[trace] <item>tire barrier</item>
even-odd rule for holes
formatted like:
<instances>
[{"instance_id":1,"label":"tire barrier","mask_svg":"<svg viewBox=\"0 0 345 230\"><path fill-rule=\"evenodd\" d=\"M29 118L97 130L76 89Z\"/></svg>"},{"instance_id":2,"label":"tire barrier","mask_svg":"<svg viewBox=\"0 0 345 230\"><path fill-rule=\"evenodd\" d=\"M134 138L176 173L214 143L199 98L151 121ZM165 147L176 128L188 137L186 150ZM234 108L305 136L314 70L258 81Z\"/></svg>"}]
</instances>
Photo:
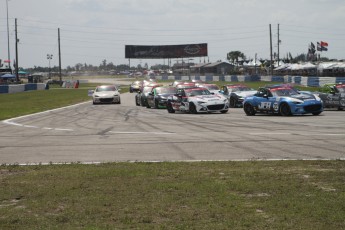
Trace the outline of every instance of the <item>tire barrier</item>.
<instances>
[{"instance_id":1,"label":"tire barrier","mask_svg":"<svg viewBox=\"0 0 345 230\"><path fill-rule=\"evenodd\" d=\"M4 85L0 85L0 94L5 93L15 93L27 91L38 90L46 90L47 88L45 83L31 83L27 84L16 84Z\"/></svg>"},{"instance_id":2,"label":"tire barrier","mask_svg":"<svg viewBox=\"0 0 345 230\"><path fill-rule=\"evenodd\" d=\"M260 81L265 82L265 81L269 82L273 82L292 83L301 85L306 86L319 87L325 84L330 83L345 83L345 77L329 77L295 76L263 76L255 75L247 76L243 75L221 76L212 76L208 75L204 76L170 76L164 75L162 76L158 76L150 77L151 79L162 80L183 80L187 81L192 80L200 80L209 82L213 81L214 82L220 81L233 82L251 82Z\"/></svg>"}]
</instances>

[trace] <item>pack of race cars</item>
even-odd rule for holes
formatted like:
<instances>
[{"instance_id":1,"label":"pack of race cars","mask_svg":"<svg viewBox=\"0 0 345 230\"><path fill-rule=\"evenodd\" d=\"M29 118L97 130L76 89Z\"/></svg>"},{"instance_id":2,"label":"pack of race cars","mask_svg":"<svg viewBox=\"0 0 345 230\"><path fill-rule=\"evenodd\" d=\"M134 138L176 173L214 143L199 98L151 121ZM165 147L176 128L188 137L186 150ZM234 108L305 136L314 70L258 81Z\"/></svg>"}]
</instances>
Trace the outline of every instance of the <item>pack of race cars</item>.
<instances>
[{"instance_id":1,"label":"pack of race cars","mask_svg":"<svg viewBox=\"0 0 345 230\"><path fill-rule=\"evenodd\" d=\"M223 113L227 113L229 109L238 107L243 108L244 113L248 116L252 116L258 113L272 114L276 114L284 116L309 114L318 115L322 113L325 108L334 108L340 110L345 109L345 84L340 83L336 84L326 84L321 88L320 92L300 91L291 85L287 84L267 85L256 90L250 88L243 84L232 84L224 85L220 88L215 84L211 84L200 81L176 81L169 85L160 84L151 80L149 81L135 81L130 87L130 92L138 92L135 96L135 104L138 106L144 106L148 108L162 109L166 109L168 113L174 113L177 111L196 114L197 113L212 113L216 112Z\"/></svg>"}]
</instances>

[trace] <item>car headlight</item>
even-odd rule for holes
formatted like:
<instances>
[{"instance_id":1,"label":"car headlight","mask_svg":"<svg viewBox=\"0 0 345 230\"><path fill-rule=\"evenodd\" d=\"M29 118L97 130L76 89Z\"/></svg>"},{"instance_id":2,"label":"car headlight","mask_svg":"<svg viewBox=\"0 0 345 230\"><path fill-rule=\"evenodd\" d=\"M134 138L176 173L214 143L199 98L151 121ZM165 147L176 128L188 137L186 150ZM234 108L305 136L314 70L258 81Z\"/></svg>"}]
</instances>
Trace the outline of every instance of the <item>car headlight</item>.
<instances>
[{"instance_id":1,"label":"car headlight","mask_svg":"<svg viewBox=\"0 0 345 230\"><path fill-rule=\"evenodd\" d=\"M202 104L207 102L201 101L196 102L199 104Z\"/></svg>"},{"instance_id":2,"label":"car headlight","mask_svg":"<svg viewBox=\"0 0 345 230\"><path fill-rule=\"evenodd\" d=\"M318 101L322 101L320 97L318 96L320 95L314 94L315 99Z\"/></svg>"},{"instance_id":3,"label":"car headlight","mask_svg":"<svg viewBox=\"0 0 345 230\"><path fill-rule=\"evenodd\" d=\"M304 101L299 101L295 100L297 101L292 101L293 104L302 104L303 102Z\"/></svg>"},{"instance_id":4,"label":"car headlight","mask_svg":"<svg viewBox=\"0 0 345 230\"><path fill-rule=\"evenodd\" d=\"M99 97L99 95L94 95L94 97Z\"/></svg>"}]
</instances>

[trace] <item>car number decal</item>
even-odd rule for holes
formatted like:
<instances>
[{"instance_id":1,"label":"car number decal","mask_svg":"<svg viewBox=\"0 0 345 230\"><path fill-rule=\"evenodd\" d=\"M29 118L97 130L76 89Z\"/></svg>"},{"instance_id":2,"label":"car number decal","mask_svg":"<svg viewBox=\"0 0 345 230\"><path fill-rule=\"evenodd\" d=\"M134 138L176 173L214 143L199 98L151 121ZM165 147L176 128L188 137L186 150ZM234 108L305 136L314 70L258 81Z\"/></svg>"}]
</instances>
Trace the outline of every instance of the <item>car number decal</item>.
<instances>
[{"instance_id":1,"label":"car number decal","mask_svg":"<svg viewBox=\"0 0 345 230\"><path fill-rule=\"evenodd\" d=\"M258 107L259 107L259 109L265 110L269 110L271 106L271 102L261 102Z\"/></svg>"},{"instance_id":2,"label":"car number decal","mask_svg":"<svg viewBox=\"0 0 345 230\"><path fill-rule=\"evenodd\" d=\"M278 103L274 103L273 105L273 109L276 111L278 111L279 107Z\"/></svg>"}]
</instances>

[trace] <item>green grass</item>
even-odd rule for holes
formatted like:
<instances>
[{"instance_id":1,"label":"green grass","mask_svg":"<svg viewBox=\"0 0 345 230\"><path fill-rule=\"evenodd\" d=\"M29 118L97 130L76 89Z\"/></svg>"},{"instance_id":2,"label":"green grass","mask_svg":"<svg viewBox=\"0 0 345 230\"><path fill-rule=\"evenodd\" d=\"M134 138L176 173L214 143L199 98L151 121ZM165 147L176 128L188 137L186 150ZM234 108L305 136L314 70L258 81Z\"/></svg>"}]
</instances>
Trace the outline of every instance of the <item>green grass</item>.
<instances>
[{"instance_id":1,"label":"green grass","mask_svg":"<svg viewBox=\"0 0 345 230\"><path fill-rule=\"evenodd\" d=\"M245 162L153 163L114 163L95 165L86 165L74 164L70 165L28 166L0 166L0 229L173 229L345 229L345 196L344 191L345 161L294 161L260 162Z\"/></svg>"},{"instance_id":2,"label":"green grass","mask_svg":"<svg viewBox=\"0 0 345 230\"><path fill-rule=\"evenodd\" d=\"M76 89L67 88L62 88L56 85L52 85L49 90L45 90L29 91L19 93L9 94L0 94L0 103L1 107L0 114L0 120L2 120L24 115L45 111L47 110L61 107L75 104L86 101L91 100L91 97L88 96L88 89L94 89L97 84L80 84L80 88ZM124 87L121 91L123 93L128 91L128 87Z\"/></svg>"}]
</instances>

